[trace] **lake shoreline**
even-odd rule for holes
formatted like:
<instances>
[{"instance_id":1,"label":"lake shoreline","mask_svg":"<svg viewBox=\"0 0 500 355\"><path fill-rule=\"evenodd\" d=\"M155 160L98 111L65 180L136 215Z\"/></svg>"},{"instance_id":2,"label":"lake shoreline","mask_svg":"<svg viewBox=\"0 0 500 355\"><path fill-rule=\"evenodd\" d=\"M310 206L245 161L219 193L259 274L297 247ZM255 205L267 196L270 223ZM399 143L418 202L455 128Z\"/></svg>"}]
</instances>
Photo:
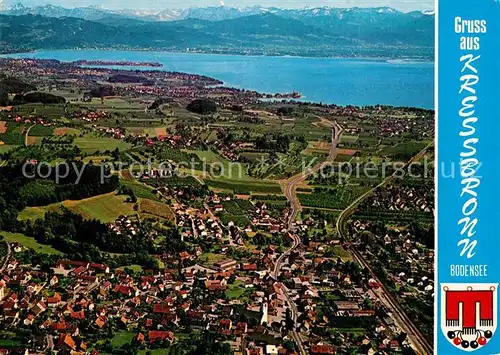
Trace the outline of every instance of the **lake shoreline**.
<instances>
[{"instance_id":1,"label":"lake shoreline","mask_svg":"<svg viewBox=\"0 0 500 355\"><path fill-rule=\"evenodd\" d=\"M387 62L394 61L411 62L434 63L434 59L418 57L388 57L366 56L316 56L277 54L253 54L233 52L230 53L202 51L193 51L150 49L129 49L107 48L98 49L96 48L89 49L81 48L63 48L59 49L39 49L27 51L9 51L5 52L0 50L0 57L23 54L30 54L42 52L57 51L92 51L115 52L121 52L121 51L142 53L147 52L157 52L171 54L181 54L194 55L198 54L203 55L215 55L252 57L277 58L317 59L336 59L359 60L365 60Z\"/></svg>"},{"instance_id":2,"label":"lake shoreline","mask_svg":"<svg viewBox=\"0 0 500 355\"><path fill-rule=\"evenodd\" d=\"M93 61L159 62L163 67L109 66L91 66L97 68L120 69L130 71L147 71L154 70L187 73L215 78L228 87L264 93L300 93L304 101L345 106L377 106L412 107L430 109L434 109L434 62L405 59L387 60L368 58L342 58L274 56L260 56L151 51L81 50L58 50L26 52L14 54L0 55L0 58L56 60L68 64L82 59Z\"/></svg>"}]
</instances>

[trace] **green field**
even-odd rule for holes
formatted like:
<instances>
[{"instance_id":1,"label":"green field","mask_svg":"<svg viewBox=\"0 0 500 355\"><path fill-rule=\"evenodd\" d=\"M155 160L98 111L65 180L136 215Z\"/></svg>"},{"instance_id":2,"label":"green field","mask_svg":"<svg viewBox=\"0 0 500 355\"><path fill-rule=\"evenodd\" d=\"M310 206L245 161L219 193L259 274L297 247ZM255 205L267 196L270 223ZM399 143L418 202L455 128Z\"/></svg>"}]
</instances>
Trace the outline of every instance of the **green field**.
<instances>
[{"instance_id":1,"label":"green field","mask_svg":"<svg viewBox=\"0 0 500 355\"><path fill-rule=\"evenodd\" d=\"M351 161L353 157L351 155L339 154L338 154L335 159L334 161L337 162L347 162Z\"/></svg>"},{"instance_id":2,"label":"green field","mask_svg":"<svg viewBox=\"0 0 500 355\"><path fill-rule=\"evenodd\" d=\"M237 194L248 194L256 193L265 194L281 194L282 190L279 184L273 182L262 180L258 180L250 182L241 182L222 179L221 180L209 179L205 181L208 186L214 189L225 190Z\"/></svg>"},{"instance_id":3,"label":"green field","mask_svg":"<svg viewBox=\"0 0 500 355\"><path fill-rule=\"evenodd\" d=\"M127 143L122 140L120 140L108 137L104 137L96 133L89 133L83 137L79 137L75 139L74 144L78 146L83 152L88 153L93 153L97 151L103 152L108 151L112 151L118 148L121 152L131 148L131 144Z\"/></svg>"},{"instance_id":4,"label":"green field","mask_svg":"<svg viewBox=\"0 0 500 355\"><path fill-rule=\"evenodd\" d=\"M344 209L358 197L368 190L370 189L366 187L350 186L343 186L338 188L316 190L312 193L308 194L303 194L299 193L298 197L302 205L306 207L313 207L331 209Z\"/></svg>"},{"instance_id":5,"label":"green field","mask_svg":"<svg viewBox=\"0 0 500 355\"><path fill-rule=\"evenodd\" d=\"M222 261L228 258L227 257L227 256L221 254L209 253L203 253L203 254L199 256L198 260L201 264L210 268L212 268L215 263Z\"/></svg>"},{"instance_id":6,"label":"green field","mask_svg":"<svg viewBox=\"0 0 500 355\"><path fill-rule=\"evenodd\" d=\"M121 346L126 344L130 344L137 333L133 332L125 331L120 331L115 333L115 335L111 341L112 345L116 348L121 347Z\"/></svg>"},{"instance_id":7,"label":"green field","mask_svg":"<svg viewBox=\"0 0 500 355\"><path fill-rule=\"evenodd\" d=\"M334 254L334 258L336 258L340 257L344 262L352 260L352 255L343 248L340 246L337 245L330 248L326 251L332 253L333 256Z\"/></svg>"},{"instance_id":8,"label":"green field","mask_svg":"<svg viewBox=\"0 0 500 355\"><path fill-rule=\"evenodd\" d=\"M5 145L0 145L0 154L6 153L13 149L14 149L20 146L21 145L11 145L3 144Z\"/></svg>"},{"instance_id":9,"label":"green field","mask_svg":"<svg viewBox=\"0 0 500 355\"><path fill-rule=\"evenodd\" d=\"M142 266L134 264L132 265L130 265L117 268L117 269L122 270L129 269L135 272L136 273L138 273L142 271Z\"/></svg>"},{"instance_id":10,"label":"green field","mask_svg":"<svg viewBox=\"0 0 500 355\"><path fill-rule=\"evenodd\" d=\"M247 289L244 288L241 281L236 281L232 284L229 284L225 294L228 299L237 299L242 297Z\"/></svg>"},{"instance_id":11,"label":"green field","mask_svg":"<svg viewBox=\"0 0 500 355\"><path fill-rule=\"evenodd\" d=\"M141 198L149 199L155 201L159 201L159 198L153 192L154 188L151 187L135 180L129 180L121 179L120 181L121 185L125 186L133 191L136 197Z\"/></svg>"},{"instance_id":12,"label":"green field","mask_svg":"<svg viewBox=\"0 0 500 355\"><path fill-rule=\"evenodd\" d=\"M101 195L81 200L68 200L63 202L41 207L28 207L21 211L18 217L21 220L43 218L46 212L60 212L62 206L70 210L75 213L77 213L88 219L97 219L106 222L111 222L121 215L130 215L134 213L133 204L125 202L127 196L119 195L113 192L108 194Z\"/></svg>"},{"instance_id":13,"label":"green field","mask_svg":"<svg viewBox=\"0 0 500 355\"><path fill-rule=\"evenodd\" d=\"M6 241L11 243L13 242L17 242L24 246L24 247L32 249L39 253L48 254L52 254L61 255L62 253L48 245L40 244L33 238L18 233L14 233L0 232L0 236L3 236Z\"/></svg>"},{"instance_id":14,"label":"green field","mask_svg":"<svg viewBox=\"0 0 500 355\"><path fill-rule=\"evenodd\" d=\"M195 151L190 150L186 150L186 152L192 153L196 154L201 161L206 163L209 164L215 163L221 161L222 158L216 153L210 150L193 150Z\"/></svg>"},{"instance_id":15,"label":"green field","mask_svg":"<svg viewBox=\"0 0 500 355\"><path fill-rule=\"evenodd\" d=\"M401 157L399 158L409 159L418 153L426 147L428 143L421 141L417 141L413 142L406 142L400 143L394 146L389 146L382 149L379 154L381 155L388 156Z\"/></svg>"},{"instance_id":16,"label":"green field","mask_svg":"<svg viewBox=\"0 0 500 355\"><path fill-rule=\"evenodd\" d=\"M54 133L54 128L50 126L42 126L44 125L37 124L30 129L29 134L31 136L41 137L50 136Z\"/></svg>"}]
</instances>

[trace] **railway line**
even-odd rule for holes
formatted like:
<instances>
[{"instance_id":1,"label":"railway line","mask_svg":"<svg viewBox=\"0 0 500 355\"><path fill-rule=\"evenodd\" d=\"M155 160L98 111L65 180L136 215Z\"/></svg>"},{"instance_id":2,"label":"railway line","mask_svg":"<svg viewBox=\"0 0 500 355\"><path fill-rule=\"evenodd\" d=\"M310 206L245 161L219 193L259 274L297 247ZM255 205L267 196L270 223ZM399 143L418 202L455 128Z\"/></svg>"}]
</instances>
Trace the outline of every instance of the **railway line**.
<instances>
[{"instance_id":1,"label":"railway line","mask_svg":"<svg viewBox=\"0 0 500 355\"><path fill-rule=\"evenodd\" d=\"M381 283L380 291L378 295L380 300L386 308L390 310L395 318L396 322L403 331L407 334L412 346L418 355L428 355L433 354L433 345L421 332L407 315L404 309L386 287ZM386 185L395 178L397 173L395 172L384 180L379 184L358 198L340 214L337 220L337 231L345 240L349 240L345 227L346 222L363 200L372 194L378 189ZM348 249L356 260L362 267L367 269L375 278L375 274L370 264L360 252L353 248ZM427 151L434 143L430 143L407 163L404 168L423 157Z\"/></svg>"}]
</instances>

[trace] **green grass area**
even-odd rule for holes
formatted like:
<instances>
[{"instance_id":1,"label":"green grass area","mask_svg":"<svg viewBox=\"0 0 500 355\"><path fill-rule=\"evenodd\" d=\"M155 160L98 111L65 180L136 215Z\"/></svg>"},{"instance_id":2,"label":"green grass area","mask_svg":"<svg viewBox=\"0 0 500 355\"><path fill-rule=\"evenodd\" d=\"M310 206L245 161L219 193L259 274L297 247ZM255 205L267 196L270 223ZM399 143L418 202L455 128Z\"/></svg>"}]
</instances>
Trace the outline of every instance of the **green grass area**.
<instances>
[{"instance_id":1,"label":"green grass area","mask_svg":"<svg viewBox=\"0 0 500 355\"><path fill-rule=\"evenodd\" d=\"M20 146L21 145L17 145L3 144L4 145L0 145L0 154L6 153ZM0 139L1 141L1 136Z\"/></svg>"},{"instance_id":2,"label":"green grass area","mask_svg":"<svg viewBox=\"0 0 500 355\"><path fill-rule=\"evenodd\" d=\"M228 201L224 201L221 203L224 207L224 211L219 214L222 222L226 225L231 222L240 227L246 227L251 222L248 216L253 207L253 205L250 201L241 199L235 199Z\"/></svg>"},{"instance_id":3,"label":"green grass area","mask_svg":"<svg viewBox=\"0 0 500 355\"><path fill-rule=\"evenodd\" d=\"M349 162L353 157L350 155L342 154L338 154L335 158L335 162Z\"/></svg>"},{"instance_id":4,"label":"green grass area","mask_svg":"<svg viewBox=\"0 0 500 355\"><path fill-rule=\"evenodd\" d=\"M114 221L119 215L130 215L135 213L132 203L125 202L127 196L117 194L113 192L108 194L101 195L81 200L69 200L62 202L40 207L28 207L21 211L18 217L21 220L43 218L46 212L60 212L62 207L67 208L75 213L77 213L88 219L97 219L106 222Z\"/></svg>"},{"instance_id":5,"label":"green grass area","mask_svg":"<svg viewBox=\"0 0 500 355\"><path fill-rule=\"evenodd\" d=\"M350 186L339 186L339 187L328 189L317 189L312 193L308 194L300 193L298 195L300 201L303 206L333 209L344 209L358 197L370 189L368 187Z\"/></svg>"},{"instance_id":6,"label":"green grass area","mask_svg":"<svg viewBox=\"0 0 500 355\"><path fill-rule=\"evenodd\" d=\"M203 178L222 180L226 179L234 181L260 181L248 175L248 173L246 165L239 162L234 162L230 161L213 151L209 150L184 150L183 152L190 155L187 161L191 162L193 159L192 155L196 156L195 157L194 161L197 162L195 166L195 170L201 170L206 173L203 174Z\"/></svg>"},{"instance_id":7,"label":"green grass area","mask_svg":"<svg viewBox=\"0 0 500 355\"><path fill-rule=\"evenodd\" d=\"M122 140L102 136L96 133L89 133L83 137L79 137L75 139L74 144L78 146L83 152L88 153L93 153L98 151L102 152L115 150L117 147L120 151L124 151L131 148L131 144L128 143Z\"/></svg>"},{"instance_id":8,"label":"green grass area","mask_svg":"<svg viewBox=\"0 0 500 355\"><path fill-rule=\"evenodd\" d=\"M94 155L92 156L84 157L83 162L87 164L92 161L93 163L98 164L106 160L110 160L114 159L110 156L106 155Z\"/></svg>"},{"instance_id":9,"label":"green grass area","mask_svg":"<svg viewBox=\"0 0 500 355\"><path fill-rule=\"evenodd\" d=\"M18 233L14 233L0 232L0 236L3 236L7 242L17 242L24 246L24 247L32 249L39 253L47 254L51 254L62 255L62 253L48 245L40 244L33 238Z\"/></svg>"},{"instance_id":10,"label":"green grass area","mask_svg":"<svg viewBox=\"0 0 500 355\"><path fill-rule=\"evenodd\" d=\"M240 154L240 158L246 159L247 160L252 163L260 162L263 161L267 161L269 157L269 153L261 152L244 152Z\"/></svg>"},{"instance_id":11,"label":"green grass area","mask_svg":"<svg viewBox=\"0 0 500 355\"><path fill-rule=\"evenodd\" d=\"M68 128L70 127L66 128L66 135L78 135L82 132L78 129L74 128Z\"/></svg>"},{"instance_id":12,"label":"green grass area","mask_svg":"<svg viewBox=\"0 0 500 355\"><path fill-rule=\"evenodd\" d=\"M111 341L113 347L118 348L126 344L130 344L137 333L133 332L125 331L120 331L115 333L115 335Z\"/></svg>"},{"instance_id":13,"label":"green grass area","mask_svg":"<svg viewBox=\"0 0 500 355\"><path fill-rule=\"evenodd\" d=\"M23 343L20 341L16 339L0 339L0 348L8 348L6 349L13 348L19 348L23 346Z\"/></svg>"},{"instance_id":14,"label":"green grass area","mask_svg":"<svg viewBox=\"0 0 500 355\"><path fill-rule=\"evenodd\" d=\"M174 148L166 147L162 147L159 151L155 153L155 157L160 161L164 162L165 161L171 160L175 162L179 163L183 166L188 167L193 167L198 170L202 170L202 165L198 155L190 151L182 150Z\"/></svg>"},{"instance_id":15,"label":"green grass area","mask_svg":"<svg viewBox=\"0 0 500 355\"><path fill-rule=\"evenodd\" d=\"M343 248L340 246L337 245L327 249L328 254L332 254L334 258L336 258L340 257L344 262L352 260L352 255Z\"/></svg>"},{"instance_id":16,"label":"green grass area","mask_svg":"<svg viewBox=\"0 0 500 355\"><path fill-rule=\"evenodd\" d=\"M212 268L215 263L225 260L228 258L226 255L211 253L204 253L199 256L198 261L203 265Z\"/></svg>"},{"instance_id":17,"label":"green grass area","mask_svg":"<svg viewBox=\"0 0 500 355\"><path fill-rule=\"evenodd\" d=\"M139 210L141 214L150 215L164 219L175 221L175 215L171 208L166 203L158 202L148 199L143 199L139 205Z\"/></svg>"},{"instance_id":18,"label":"green grass area","mask_svg":"<svg viewBox=\"0 0 500 355\"><path fill-rule=\"evenodd\" d=\"M98 110L106 110L115 112L134 111L144 111L145 105L142 105L136 102L128 101L118 97L110 97L103 100L99 98L93 98L91 102L75 102L75 105L82 106L86 108L90 108Z\"/></svg>"},{"instance_id":19,"label":"green grass area","mask_svg":"<svg viewBox=\"0 0 500 355\"><path fill-rule=\"evenodd\" d=\"M282 192L280 185L274 182L262 180L257 180L250 182L235 181L222 179L218 180L212 179L208 179L204 182L210 187L214 189L222 190L226 190L232 192L236 194L250 194L254 193L269 194L281 194Z\"/></svg>"},{"instance_id":20,"label":"green grass area","mask_svg":"<svg viewBox=\"0 0 500 355\"><path fill-rule=\"evenodd\" d=\"M2 141L7 145L24 145L25 141L25 136L23 133L24 125L17 125L9 124L7 128L7 132L0 134L0 141Z\"/></svg>"},{"instance_id":21,"label":"green grass area","mask_svg":"<svg viewBox=\"0 0 500 355\"><path fill-rule=\"evenodd\" d=\"M129 269L133 271L135 273L140 273L142 270L142 266L134 264L132 265L130 265L117 268L117 269L122 270Z\"/></svg>"},{"instance_id":22,"label":"green grass area","mask_svg":"<svg viewBox=\"0 0 500 355\"><path fill-rule=\"evenodd\" d=\"M382 149L379 154L385 156L391 156L403 159L408 160L426 147L428 143L421 141L416 141L412 142L406 142L400 143L394 146L388 146Z\"/></svg>"},{"instance_id":23,"label":"green grass area","mask_svg":"<svg viewBox=\"0 0 500 355\"><path fill-rule=\"evenodd\" d=\"M192 151L190 150L186 152L188 152L196 154L201 161L210 164L218 162L221 160L221 157L216 153L210 150L196 150Z\"/></svg>"},{"instance_id":24,"label":"green grass area","mask_svg":"<svg viewBox=\"0 0 500 355\"><path fill-rule=\"evenodd\" d=\"M141 198L149 199L155 201L159 201L159 199L153 192L154 188L144 184L135 180L129 180L121 179L120 184L132 190L134 193L136 197Z\"/></svg>"},{"instance_id":25,"label":"green grass area","mask_svg":"<svg viewBox=\"0 0 500 355\"><path fill-rule=\"evenodd\" d=\"M226 297L229 299L237 299L242 297L247 289L244 288L242 282L237 280L232 284L228 284L228 288L225 293Z\"/></svg>"},{"instance_id":26,"label":"green grass area","mask_svg":"<svg viewBox=\"0 0 500 355\"><path fill-rule=\"evenodd\" d=\"M354 135L350 135L342 134L340 141L342 143L353 143L359 140L359 136Z\"/></svg>"},{"instance_id":27,"label":"green grass area","mask_svg":"<svg viewBox=\"0 0 500 355\"><path fill-rule=\"evenodd\" d=\"M29 134L31 136L40 137L51 136L54 132L54 127L50 126L45 126L38 124L37 124L30 129Z\"/></svg>"},{"instance_id":28,"label":"green grass area","mask_svg":"<svg viewBox=\"0 0 500 355\"><path fill-rule=\"evenodd\" d=\"M95 218L105 222L110 222L115 220L119 215L130 215L134 213L133 204L125 202L127 196L123 196L112 193L98 196L79 201L68 201L64 203L65 206L87 218Z\"/></svg>"},{"instance_id":29,"label":"green grass area","mask_svg":"<svg viewBox=\"0 0 500 355\"><path fill-rule=\"evenodd\" d=\"M170 348L166 348L168 349L150 349L152 350L147 349L139 350L137 354L140 355L149 355L147 354L156 355L169 355L170 353Z\"/></svg>"},{"instance_id":30,"label":"green grass area","mask_svg":"<svg viewBox=\"0 0 500 355\"><path fill-rule=\"evenodd\" d=\"M51 118L52 119L60 119L75 110L75 106L70 106L54 104L28 103L30 104L17 105L15 108L15 114L22 115L20 116L34 115ZM57 93L51 92L51 94L57 95Z\"/></svg>"}]
</instances>

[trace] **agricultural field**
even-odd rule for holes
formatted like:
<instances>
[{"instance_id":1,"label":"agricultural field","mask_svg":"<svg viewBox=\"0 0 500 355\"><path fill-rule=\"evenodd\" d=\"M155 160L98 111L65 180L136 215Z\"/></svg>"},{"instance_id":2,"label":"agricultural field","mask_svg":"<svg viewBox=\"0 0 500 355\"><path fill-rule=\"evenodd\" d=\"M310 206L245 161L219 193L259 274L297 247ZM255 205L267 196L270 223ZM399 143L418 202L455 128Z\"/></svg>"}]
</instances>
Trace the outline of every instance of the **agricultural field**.
<instances>
[{"instance_id":1,"label":"agricultural field","mask_svg":"<svg viewBox=\"0 0 500 355\"><path fill-rule=\"evenodd\" d=\"M225 201L220 202L223 206L225 211L230 214L235 215L243 215L253 206L249 201L245 200L233 199L235 200Z\"/></svg>"},{"instance_id":2,"label":"agricultural field","mask_svg":"<svg viewBox=\"0 0 500 355\"><path fill-rule=\"evenodd\" d=\"M175 215L169 206L164 203L158 202L152 200L146 199L142 199L139 204L139 212L142 214L151 215L155 217L159 217L163 219L171 220L175 220Z\"/></svg>"},{"instance_id":3,"label":"agricultural field","mask_svg":"<svg viewBox=\"0 0 500 355\"><path fill-rule=\"evenodd\" d=\"M341 136L340 143L356 143L358 141L359 137L360 136L344 134Z\"/></svg>"},{"instance_id":4,"label":"agricultural field","mask_svg":"<svg viewBox=\"0 0 500 355\"><path fill-rule=\"evenodd\" d=\"M0 144L0 154L6 153L20 146L18 145L14 145Z\"/></svg>"},{"instance_id":5,"label":"agricultural field","mask_svg":"<svg viewBox=\"0 0 500 355\"><path fill-rule=\"evenodd\" d=\"M358 197L370 189L366 188L354 186L340 186L342 187L327 189L317 189L311 194L299 193L298 196L300 201L303 206L309 207L340 210L344 209Z\"/></svg>"},{"instance_id":6,"label":"agricultural field","mask_svg":"<svg viewBox=\"0 0 500 355\"><path fill-rule=\"evenodd\" d=\"M26 104L15 106L13 113L17 115L23 116L34 115L44 117L46 117L51 120L59 120L75 110L76 108L75 106L69 105L66 108L62 105L52 104L30 103L31 104Z\"/></svg>"},{"instance_id":7,"label":"agricultural field","mask_svg":"<svg viewBox=\"0 0 500 355\"><path fill-rule=\"evenodd\" d=\"M162 147L157 151L155 153L155 158L162 163L164 163L171 160L177 163L181 163L182 165L190 168L193 167L198 170L201 169L201 160L199 159L197 154L192 153L188 152L178 149L166 147Z\"/></svg>"},{"instance_id":8,"label":"agricultural field","mask_svg":"<svg viewBox=\"0 0 500 355\"><path fill-rule=\"evenodd\" d=\"M246 227L250 222L249 213L252 209L253 205L250 201L242 199L235 199L228 201L222 201L221 203L224 209L223 211L218 213L222 222L226 225L232 222L236 225L240 227Z\"/></svg>"},{"instance_id":9,"label":"agricultural field","mask_svg":"<svg viewBox=\"0 0 500 355\"><path fill-rule=\"evenodd\" d=\"M82 137L77 137L74 142L83 152L88 153L112 151L117 148L121 151L123 151L131 148L131 144L127 143L122 140L120 140L108 137L102 136L96 133L90 133Z\"/></svg>"},{"instance_id":10,"label":"agricultural field","mask_svg":"<svg viewBox=\"0 0 500 355\"><path fill-rule=\"evenodd\" d=\"M5 145L24 145L25 141L25 134L24 136L25 127L24 123L18 123L8 122L6 127L3 128L4 133L0 133L0 140L4 142Z\"/></svg>"},{"instance_id":11,"label":"agricultural field","mask_svg":"<svg viewBox=\"0 0 500 355\"><path fill-rule=\"evenodd\" d=\"M404 160L408 160L410 159L427 146L428 142L420 141L414 141L412 142L405 142L397 144L394 146L389 146L382 149L379 153L380 155L393 157Z\"/></svg>"},{"instance_id":12,"label":"agricultural field","mask_svg":"<svg viewBox=\"0 0 500 355\"><path fill-rule=\"evenodd\" d=\"M133 204L126 202L127 196L117 194L114 192L107 194L101 195L81 200L68 200L63 202L41 207L28 207L21 211L18 218L22 220L42 218L46 212L61 212L63 207L68 209L73 212L81 215L88 219L97 219L105 222L109 222L113 221L121 215L131 215L135 213Z\"/></svg>"},{"instance_id":13,"label":"agricultural field","mask_svg":"<svg viewBox=\"0 0 500 355\"><path fill-rule=\"evenodd\" d=\"M189 186L196 187L200 186L201 184L198 180L191 176L184 176L186 177L178 176L173 176L171 177L155 179L144 179L140 181L147 187L151 186L156 188L161 187L185 187ZM140 197L142 196L137 196Z\"/></svg>"},{"instance_id":14,"label":"agricultural field","mask_svg":"<svg viewBox=\"0 0 500 355\"><path fill-rule=\"evenodd\" d=\"M55 130L54 127L50 126L46 126L38 124L36 125L31 127L29 133L30 136L38 137L42 137L49 136L53 135Z\"/></svg>"},{"instance_id":15,"label":"agricultural field","mask_svg":"<svg viewBox=\"0 0 500 355\"><path fill-rule=\"evenodd\" d=\"M220 162L220 161L224 159L215 152L211 150L185 150L185 152L196 155L200 161L209 164Z\"/></svg>"},{"instance_id":16,"label":"agricultural field","mask_svg":"<svg viewBox=\"0 0 500 355\"><path fill-rule=\"evenodd\" d=\"M247 195L256 194L282 194L282 190L280 185L276 183L262 180L257 180L254 182L243 182L227 180L215 180L209 179L204 181L209 187L215 190L219 190L226 191L236 194L243 194Z\"/></svg>"},{"instance_id":17,"label":"agricultural field","mask_svg":"<svg viewBox=\"0 0 500 355\"><path fill-rule=\"evenodd\" d=\"M76 136L80 135L81 132L82 131L76 128L64 127L58 127L54 129L54 135L57 136Z\"/></svg>"},{"instance_id":18,"label":"agricultural field","mask_svg":"<svg viewBox=\"0 0 500 355\"><path fill-rule=\"evenodd\" d=\"M325 161L326 155L300 155L302 154L295 155L289 154L291 155L280 155L278 161L274 164L258 164L251 172L252 176L258 177L264 179L269 179L278 180L288 178L302 172L315 165Z\"/></svg>"},{"instance_id":19,"label":"agricultural field","mask_svg":"<svg viewBox=\"0 0 500 355\"><path fill-rule=\"evenodd\" d=\"M303 152L303 154L311 155L314 154L324 154L328 155L331 149L331 142L323 141L311 141L313 142L309 142L307 147Z\"/></svg>"},{"instance_id":20,"label":"agricultural field","mask_svg":"<svg viewBox=\"0 0 500 355\"><path fill-rule=\"evenodd\" d=\"M269 153L261 152L241 152L239 156L243 161L247 161L250 163L257 163L263 161L267 161L269 158Z\"/></svg>"},{"instance_id":21,"label":"agricultural field","mask_svg":"<svg viewBox=\"0 0 500 355\"><path fill-rule=\"evenodd\" d=\"M348 162L352 160L352 155L341 154L337 154L334 161L337 162Z\"/></svg>"},{"instance_id":22,"label":"agricultural field","mask_svg":"<svg viewBox=\"0 0 500 355\"><path fill-rule=\"evenodd\" d=\"M159 127L161 128L154 128L156 137L160 137L164 136L163 137L167 135L167 129L163 127Z\"/></svg>"}]
</instances>

